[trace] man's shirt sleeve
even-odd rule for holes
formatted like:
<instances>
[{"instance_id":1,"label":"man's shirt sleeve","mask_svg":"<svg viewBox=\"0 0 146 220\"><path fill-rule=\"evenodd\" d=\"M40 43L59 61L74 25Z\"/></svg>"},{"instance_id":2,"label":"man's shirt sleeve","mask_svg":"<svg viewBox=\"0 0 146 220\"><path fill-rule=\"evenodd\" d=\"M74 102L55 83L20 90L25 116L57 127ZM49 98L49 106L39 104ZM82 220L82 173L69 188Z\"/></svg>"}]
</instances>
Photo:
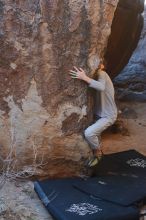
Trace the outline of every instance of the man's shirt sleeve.
<instances>
[{"instance_id":1,"label":"man's shirt sleeve","mask_svg":"<svg viewBox=\"0 0 146 220\"><path fill-rule=\"evenodd\" d=\"M89 87L93 88L99 91L104 91L105 89L105 77L106 77L104 72L102 70L100 73L99 71L99 76L98 80L96 80L92 79L89 85Z\"/></svg>"}]
</instances>

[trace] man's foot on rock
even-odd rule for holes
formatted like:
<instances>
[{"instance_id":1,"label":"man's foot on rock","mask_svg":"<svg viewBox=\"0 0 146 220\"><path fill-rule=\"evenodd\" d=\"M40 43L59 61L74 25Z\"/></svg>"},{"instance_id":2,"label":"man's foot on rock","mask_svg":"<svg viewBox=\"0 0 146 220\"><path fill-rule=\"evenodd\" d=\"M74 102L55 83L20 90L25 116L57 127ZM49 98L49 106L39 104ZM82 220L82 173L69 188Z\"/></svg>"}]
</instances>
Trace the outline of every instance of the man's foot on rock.
<instances>
[{"instance_id":1,"label":"man's foot on rock","mask_svg":"<svg viewBox=\"0 0 146 220\"><path fill-rule=\"evenodd\" d=\"M99 161L98 158L99 157L93 156L92 158L88 160L87 165L87 167L93 167L97 165Z\"/></svg>"},{"instance_id":2,"label":"man's foot on rock","mask_svg":"<svg viewBox=\"0 0 146 220\"><path fill-rule=\"evenodd\" d=\"M94 151L93 153L93 156L86 161L86 166L89 167L93 167L97 165L103 157L104 155L102 150L100 148L97 152L96 150L96 155Z\"/></svg>"}]
</instances>

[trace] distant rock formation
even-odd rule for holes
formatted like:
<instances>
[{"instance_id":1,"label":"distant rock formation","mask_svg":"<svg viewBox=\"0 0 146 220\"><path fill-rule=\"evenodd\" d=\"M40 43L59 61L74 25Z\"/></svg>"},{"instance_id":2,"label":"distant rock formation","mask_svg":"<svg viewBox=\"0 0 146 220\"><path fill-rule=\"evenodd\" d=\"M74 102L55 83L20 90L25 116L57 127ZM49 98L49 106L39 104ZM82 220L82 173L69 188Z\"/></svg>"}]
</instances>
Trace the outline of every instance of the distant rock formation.
<instances>
[{"instance_id":1,"label":"distant rock formation","mask_svg":"<svg viewBox=\"0 0 146 220\"><path fill-rule=\"evenodd\" d=\"M121 100L126 101L126 100L131 101L146 101L146 6L143 14L144 18L144 25L142 33L140 37L140 40L137 47L127 65L122 71L115 79L115 84L117 93L117 97Z\"/></svg>"},{"instance_id":2,"label":"distant rock formation","mask_svg":"<svg viewBox=\"0 0 146 220\"><path fill-rule=\"evenodd\" d=\"M141 13L143 12L144 8L144 0L119 0L119 1L115 14L113 21L111 34L109 38L107 49L105 54L105 58L107 62L107 71L111 76L113 78L123 69L128 62L132 54L138 43L142 29L143 25L143 17Z\"/></svg>"}]
</instances>

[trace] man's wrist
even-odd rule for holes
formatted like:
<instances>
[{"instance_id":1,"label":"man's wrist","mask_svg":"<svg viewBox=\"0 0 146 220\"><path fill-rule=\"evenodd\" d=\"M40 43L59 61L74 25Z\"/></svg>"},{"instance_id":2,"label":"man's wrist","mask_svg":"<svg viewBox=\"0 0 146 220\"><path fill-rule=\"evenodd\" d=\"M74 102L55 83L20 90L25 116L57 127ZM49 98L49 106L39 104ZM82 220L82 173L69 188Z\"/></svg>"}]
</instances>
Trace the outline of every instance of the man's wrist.
<instances>
[{"instance_id":1,"label":"man's wrist","mask_svg":"<svg viewBox=\"0 0 146 220\"><path fill-rule=\"evenodd\" d=\"M84 81L88 83L89 85L92 79L90 77L86 76L84 77Z\"/></svg>"}]
</instances>

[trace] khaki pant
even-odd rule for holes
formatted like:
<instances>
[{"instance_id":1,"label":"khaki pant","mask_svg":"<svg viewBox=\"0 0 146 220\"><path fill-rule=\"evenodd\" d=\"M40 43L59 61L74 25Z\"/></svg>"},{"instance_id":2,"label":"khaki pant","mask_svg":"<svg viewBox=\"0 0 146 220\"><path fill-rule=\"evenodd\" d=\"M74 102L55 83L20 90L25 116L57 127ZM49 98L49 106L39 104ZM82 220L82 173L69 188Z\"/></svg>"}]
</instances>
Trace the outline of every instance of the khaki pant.
<instances>
[{"instance_id":1,"label":"khaki pant","mask_svg":"<svg viewBox=\"0 0 146 220\"><path fill-rule=\"evenodd\" d=\"M96 149L100 148L100 137L102 132L107 128L112 125L115 121L115 119L105 118L101 118L99 119L93 124L86 129L85 128L84 134L85 138L89 144L91 148L92 149Z\"/></svg>"}]
</instances>

